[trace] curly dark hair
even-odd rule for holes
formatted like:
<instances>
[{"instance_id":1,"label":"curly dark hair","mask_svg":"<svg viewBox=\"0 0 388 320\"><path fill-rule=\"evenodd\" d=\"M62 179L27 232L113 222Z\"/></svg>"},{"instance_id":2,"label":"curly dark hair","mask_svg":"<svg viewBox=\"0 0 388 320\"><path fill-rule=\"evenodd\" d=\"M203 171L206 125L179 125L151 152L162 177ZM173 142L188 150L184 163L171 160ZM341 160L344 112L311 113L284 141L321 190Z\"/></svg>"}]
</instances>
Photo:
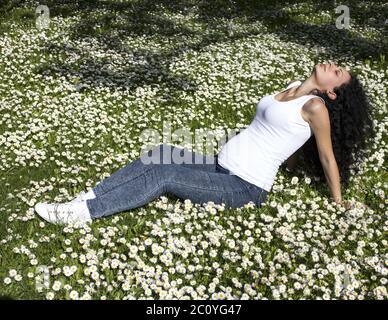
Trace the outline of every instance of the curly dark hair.
<instances>
[{"instance_id":1,"label":"curly dark hair","mask_svg":"<svg viewBox=\"0 0 388 320\"><path fill-rule=\"evenodd\" d=\"M351 166L365 159L365 148L367 140L374 134L370 100L366 94L362 85L354 73L349 72L351 79L346 83L333 89L337 96L335 100L331 100L325 93L317 91L312 94L320 97L324 100L329 113L331 129L331 137L334 154L339 170L341 181L347 187L349 183L350 167L355 173L359 173L359 166ZM324 172L320 160L315 138L313 134L302 148L303 157L307 164L307 171L310 171L314 175L324 179Z\"/></svg>"}]
</instances>

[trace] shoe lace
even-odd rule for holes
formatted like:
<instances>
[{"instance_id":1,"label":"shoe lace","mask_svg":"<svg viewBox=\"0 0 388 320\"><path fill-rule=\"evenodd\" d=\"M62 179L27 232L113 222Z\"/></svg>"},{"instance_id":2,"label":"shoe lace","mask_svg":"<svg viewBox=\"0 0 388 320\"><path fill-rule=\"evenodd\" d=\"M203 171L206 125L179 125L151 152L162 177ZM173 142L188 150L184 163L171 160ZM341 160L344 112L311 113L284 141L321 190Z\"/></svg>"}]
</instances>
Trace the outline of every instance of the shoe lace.
<instances>
[{"instance_id":1,"label":"shoe lace","mask_svg":"<svg viewBox=\"0 0 388 320\"><path fill-rule=\"evenodd\" d=\"M53 214L55 218L55 220L59 221L63 223L67 223L69 220L70 215L74 213L74 211L69 209L65 210L59 210L59 208L60 204L54 204L54 208L51 210L49 210L49 216L51 219L51 214Z\"/></svg>"}]
</instances>

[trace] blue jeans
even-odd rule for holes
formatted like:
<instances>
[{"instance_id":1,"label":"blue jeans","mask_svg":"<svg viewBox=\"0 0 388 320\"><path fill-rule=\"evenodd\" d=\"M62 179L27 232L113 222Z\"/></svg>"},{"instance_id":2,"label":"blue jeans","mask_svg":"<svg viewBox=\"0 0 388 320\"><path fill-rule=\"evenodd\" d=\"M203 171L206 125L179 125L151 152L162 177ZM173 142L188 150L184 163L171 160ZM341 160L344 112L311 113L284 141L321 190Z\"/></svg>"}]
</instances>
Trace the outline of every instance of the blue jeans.
<instances>
[{"instance_id":1,"label":"blue jeans","mask_svg":"<svg viewBox=\"0 0 388 320\"><path fill-rule=\"evenodd\" d=\"M246 181L235 175L231 175L228 170L220 166L217 162L217 156L205 156L166 144L162 144L144 154L138 159L129 163L100 182L92 189L97 197L86 201L92 218L97 218L139 207L144 205L164 194L171 194L181 199L189 199L194 203L202 204L211 201L217 204L224 203L227 208L238 208L251 201L258 207L266 199L267 191ZM183 163L176 163L177 156L183 155ZM143 160L158 159L152 163Z\"/></svg>"}]
</instances>

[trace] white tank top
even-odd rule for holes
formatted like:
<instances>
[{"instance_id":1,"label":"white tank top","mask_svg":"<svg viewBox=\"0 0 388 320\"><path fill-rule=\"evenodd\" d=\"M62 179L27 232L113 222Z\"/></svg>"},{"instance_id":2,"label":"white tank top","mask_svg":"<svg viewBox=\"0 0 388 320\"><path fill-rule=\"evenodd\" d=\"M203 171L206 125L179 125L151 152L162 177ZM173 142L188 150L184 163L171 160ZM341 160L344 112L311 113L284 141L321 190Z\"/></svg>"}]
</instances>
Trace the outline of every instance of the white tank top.
<instances>
[{"instance_id":1,"label":"white tank top","mask_svg":"<svg viewBox=\"0 0 388 320\"><path fill-rule=\"evenodd\" d=\"M313 133L308 123L302 118L301 111L304 104L311 98L319 98L323 101L320 97L313 95L305 95L292 100L283 102L274 99L275 93L264 97L256 104L256 114L251 124L237 135L231 138L222 148L218 156L218 161L221 166L227 169L233 174L269 192L271 189L280 165L296 151L310 138ZM280 92L282 92L294 86L300 85L302 81L296 81Z\"/></svg>"}]
</instances>

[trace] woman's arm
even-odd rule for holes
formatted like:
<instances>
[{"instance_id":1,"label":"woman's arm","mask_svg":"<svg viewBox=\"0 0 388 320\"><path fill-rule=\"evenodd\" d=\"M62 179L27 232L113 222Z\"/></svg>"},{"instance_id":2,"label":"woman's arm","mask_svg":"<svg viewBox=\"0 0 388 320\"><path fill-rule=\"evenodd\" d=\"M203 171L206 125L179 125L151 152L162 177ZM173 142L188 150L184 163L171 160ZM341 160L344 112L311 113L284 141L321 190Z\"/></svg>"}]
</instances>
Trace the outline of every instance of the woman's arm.
<instances>
[{"instance_id":1,"label":"woman's arm","mask_svg":"<svg viewBox=\"0 0 388 320\"><path fill-rule=\"evenodd\" d=\"M314 133L320 159L333 200L337 203L344 206L346 209L350 209L356 206L357 202L342 199L341 190L339 170L334 154L332 146L331 137L330 120L327 108L319 99L311 99L303 106L302 110L306 112L307 120ZM365 209L369 208L367 205L360 203L358 204Z\"/></svg>"},{"instance_id":2,"label":"woman's arm","mask_svg":"<svg viewBox=\"0 0 388 320\"><path fill-rule=\"evenodd\" d=\"M317 145L319 156L324 172L333 200L338 203L342 204L342 200L341 191L339 170L334 154L331 140L330 121L328 111L324 104L319 99L311 99L303 106L307 119L314 134Z\"/></svg>"},{"instance_id":3,"label":"woman's arm","mask_svg":"<svg viewBox=\"0 0 388 320\"><path fill-rule=\"evenodd\" d=\"M332 198L333 198L335 202L340 203L342 204L342 200L340 182L340 177L338 167L335 159L325 162L321 161L324 171L327 183L331 192Z\"/></svg>"}]
</instances>

